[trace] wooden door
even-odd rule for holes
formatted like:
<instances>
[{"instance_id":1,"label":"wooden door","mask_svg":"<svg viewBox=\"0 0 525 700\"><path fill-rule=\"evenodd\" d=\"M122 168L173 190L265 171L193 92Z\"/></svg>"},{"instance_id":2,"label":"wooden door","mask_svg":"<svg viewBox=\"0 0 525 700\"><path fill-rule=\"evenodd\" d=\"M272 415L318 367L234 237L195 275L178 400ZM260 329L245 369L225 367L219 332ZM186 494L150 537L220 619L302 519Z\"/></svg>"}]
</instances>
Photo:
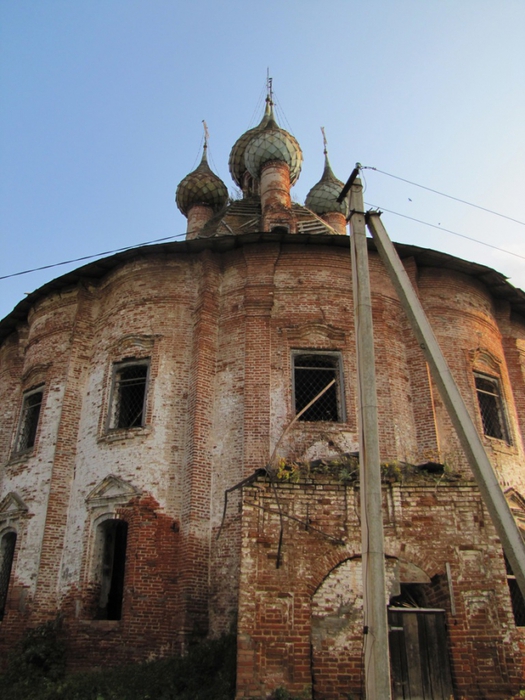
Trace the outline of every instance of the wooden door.
<instances>
[{"instance_id":1,"label":"wooden door","mask_svg":"<svg viewBox=\"0 0 525 700\"><path fill-rule=\"evenodd\" d=\"M393 694L393 700L453 700L453 694L449 662L444 611L436 609L412 608L390 608L388 612L389 624L389 638Z\"/></svg>"}]
</instances>

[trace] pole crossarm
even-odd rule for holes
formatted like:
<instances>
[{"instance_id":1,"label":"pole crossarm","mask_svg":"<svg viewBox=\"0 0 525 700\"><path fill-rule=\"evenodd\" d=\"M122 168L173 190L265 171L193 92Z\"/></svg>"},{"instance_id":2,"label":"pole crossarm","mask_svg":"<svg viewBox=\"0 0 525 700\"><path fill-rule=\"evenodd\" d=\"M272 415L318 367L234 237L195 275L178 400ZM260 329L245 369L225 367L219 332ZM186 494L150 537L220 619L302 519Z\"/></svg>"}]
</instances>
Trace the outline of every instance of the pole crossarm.
<instances>
[{"instance_id":1,"label":"pole crossarm","mask_svg":"<svg viewBox=\"0 0 525 700\"><path fill-rule=\"evenodd\" d=\"M463 400L421 304L399 257L382 223L379 213L370 211L366 216L367 225L374 239L380 256L386 268L429 366L432 377L437 386L466 455L488 511L491 517L522 594L525 598L525 545L477 430Z\"/></svg>"}]
</instances>

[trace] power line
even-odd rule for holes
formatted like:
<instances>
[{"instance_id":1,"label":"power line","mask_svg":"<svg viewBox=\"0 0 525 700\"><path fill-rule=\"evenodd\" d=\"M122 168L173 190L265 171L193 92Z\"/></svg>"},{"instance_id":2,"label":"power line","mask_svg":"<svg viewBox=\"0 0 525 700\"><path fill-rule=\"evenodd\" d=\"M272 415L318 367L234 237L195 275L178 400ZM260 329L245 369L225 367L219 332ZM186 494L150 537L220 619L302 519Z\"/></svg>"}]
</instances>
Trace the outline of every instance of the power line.
<instances>
[{"instance_id":1,"label":"power line","mask_svg":"<svg viewBox=\"0 0 525 700\"><path fill-rule=\"evenodd\" d=\"M423 221L413 217L381 207L371 203L365 202L366 206L393 214L416 222L457 236L485 246L525 260L525 256L519 254L499 247L474 238L443 227L438 225Z\"/></svg>"},{"instance_id":2,"label":"power line","mask_svg":"<svg viewBox=\"0 0 525 700\"><path fill-rule=\"evenodd\" d=\"M187 235L184 233L158 239L121 248L81 257L69 260L47 265L14 273L2 276L0 276L0 280L6 279L56 267L79 262L87 260L126 251L157 243L163 242Z\"/></svg>"},{"instance_id":3,"label":"power line","mask_svg":"<svg viewBox=\"0 0 525 700\"><path fill-rule=\"evenodd\" d=\"M525 226L525 222L511 217L495 211L453 196L423 185L414 182L409 180L389 173L372 166L360 166L360 169L369 169L387 176L401 181L431 192L450 199L484 211L519 224Z\"/></svg>"}]
</instances>

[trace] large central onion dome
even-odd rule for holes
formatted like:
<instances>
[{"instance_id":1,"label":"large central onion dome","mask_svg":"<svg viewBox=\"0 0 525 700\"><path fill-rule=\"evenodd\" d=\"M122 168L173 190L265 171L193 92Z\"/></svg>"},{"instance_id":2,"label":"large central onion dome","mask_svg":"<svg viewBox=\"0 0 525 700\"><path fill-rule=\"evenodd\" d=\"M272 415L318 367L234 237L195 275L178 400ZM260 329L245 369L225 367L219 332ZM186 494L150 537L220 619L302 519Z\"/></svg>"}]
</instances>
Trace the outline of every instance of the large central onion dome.
<instances>
[{"instance_id":1,"label":"large central onion dome","mask_svg":"<svg viewBox=\"0 0 525 700\"><path fill-rule=\"evenodd\" d=\"M195 205L203 205L211 207L215 213L223 208L228 200L228 191L226 186L222 180L212 172L207 161L207 145L205 142L202 159L198 167L184 178L179 184L176 191L176 203L180 211L186 216L191 207Z\"/></svg>"},{"instance_id":2,"label":"large central onion dome","mask_svg":"<svg viewBox=\"0 0 525 700\"><path fill-rule=\"evenodd\" d=\"M342 213L346 218L347 212L347 201L346 197L340 204L337 200L344 186L342 182L336 178L331 168L326 150L325 151L325 165L322 177L318 183L312 187L305 199L305 206L317 215L321 216L328 213Z\"/></svg>"},{"instance_id":3,"label":"large central onion dome","mask_svg":"<svg viewBox=\"0 0 525 700\"><path fill-rule=\"evenodd\" d=\"M268 162L277 161L285 162L290 168L290 186L296 182L300 174L303 157L301 149L296 139L286 131L277 125L272 112L267 122L250 140L246 147L244 158L246 167L253 178L258 178L262 167Z\"/></svg>"}]
</instances>

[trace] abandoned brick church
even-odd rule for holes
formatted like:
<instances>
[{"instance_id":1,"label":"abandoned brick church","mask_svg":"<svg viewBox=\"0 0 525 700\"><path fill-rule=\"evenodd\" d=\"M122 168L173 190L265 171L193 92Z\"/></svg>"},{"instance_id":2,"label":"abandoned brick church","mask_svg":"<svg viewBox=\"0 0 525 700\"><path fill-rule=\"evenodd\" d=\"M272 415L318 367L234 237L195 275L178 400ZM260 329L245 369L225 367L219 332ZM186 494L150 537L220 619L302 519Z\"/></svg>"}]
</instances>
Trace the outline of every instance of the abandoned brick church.
<instances>
[{"instance_id":1,"label":"abandoned brick church","mask_svg":"<svg viewBox=\"0 0 525 700\"><path fill-rule=\"evenodd\" d=\"M237 698L266 698L278 687L321 700L363 697L363 637L355 337L346 205L336 202L342 186L327 165L302 206L291 200L290 189L301 173L302 152L295 138L277 125L269 98L261 124L241 135L232 149L228 166L243 198L229 201L227 187L208 167L205 145L201 164L179 184L175 201L189 222L185 241L136 248L91 263L52 281L26 297L0 324L0 650L3 656L26 629L61 614L71 669L142 660L184 651L193 642L235 630L238 647ZM393 697L502 699L525 687L525 607L455 433L394 290L371 241L369 249L377 375L386 562ZM492 269L431 250L400 244L398 250L477 427L519 526L525 530L525 295ZM293 423L293 418L333 379L332 386Z\"/></svg>"}]
</instances>

